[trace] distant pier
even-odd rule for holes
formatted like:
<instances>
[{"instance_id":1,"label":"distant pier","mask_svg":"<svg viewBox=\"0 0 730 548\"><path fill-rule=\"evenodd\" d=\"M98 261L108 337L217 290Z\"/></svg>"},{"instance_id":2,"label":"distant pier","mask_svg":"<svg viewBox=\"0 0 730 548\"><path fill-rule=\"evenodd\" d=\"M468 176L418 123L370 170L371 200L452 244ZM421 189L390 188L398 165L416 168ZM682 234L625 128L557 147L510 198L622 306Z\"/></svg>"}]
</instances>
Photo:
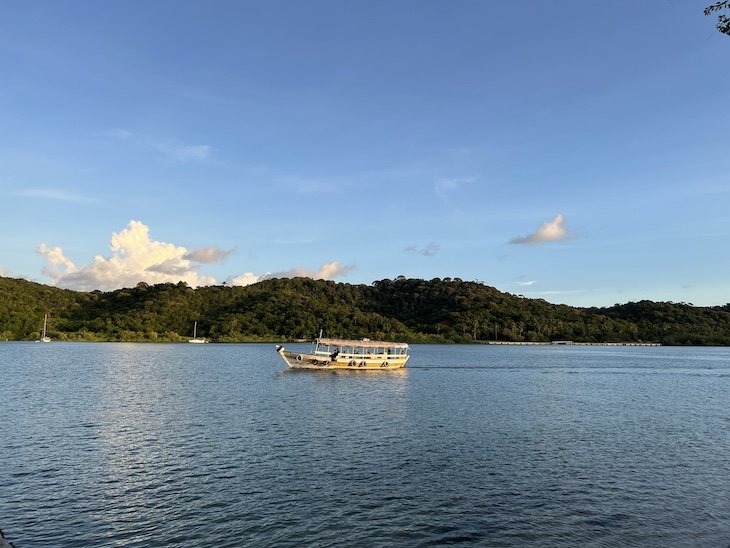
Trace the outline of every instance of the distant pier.
<instances>
[{"instance_id":1,"label":"distant pier","mask_svg":"<svg viewBox=\"0 0 730 548\"><path fill-rule=\"evenodd\" d=\"M496 345L544 346L548 345L553 346L569 345L572 346L629 346L633 347L646 346L655 347L662 346L661 343L653 342L578 342L563 340L555 340L557 341L543 342L524 341L520 342L510 341L477 341L481 344Z\"/></svg>"}]
</instances>

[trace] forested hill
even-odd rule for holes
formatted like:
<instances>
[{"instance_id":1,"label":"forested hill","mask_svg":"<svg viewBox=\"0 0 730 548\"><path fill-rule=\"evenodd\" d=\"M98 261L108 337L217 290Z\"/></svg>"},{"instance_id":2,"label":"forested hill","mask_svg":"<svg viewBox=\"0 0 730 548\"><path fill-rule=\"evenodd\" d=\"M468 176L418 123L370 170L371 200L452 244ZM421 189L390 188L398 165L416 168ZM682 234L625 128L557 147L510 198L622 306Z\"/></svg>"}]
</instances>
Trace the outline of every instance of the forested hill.
<instances>
[{"instance_id":1,"label":"forested hill","mask_svg":"<svg viewBox=\"0 0 730 548\"><path fill-rule=\"evenodd\" d=\"M191 337L193 322L198 320L198 335L219 342L248 341L280 341L311 338L322 329L327 336L422 342L521 341L572 340L578 342L623 342L652 341L667 344L730 345L730 306L706 308L677 303L643 301L606 308L578 308L512 295L482 284L454 279L385 279L366 286L301 278L268 280L244 287L212 286L193 289L183 283L151 285L143 284L110 292L80 292L64 290L23 280L0 277L0 340L37 340L45 312L49 313L49 335L55 340L119 341L180 341Z\"/></svg>"}]
</instances>

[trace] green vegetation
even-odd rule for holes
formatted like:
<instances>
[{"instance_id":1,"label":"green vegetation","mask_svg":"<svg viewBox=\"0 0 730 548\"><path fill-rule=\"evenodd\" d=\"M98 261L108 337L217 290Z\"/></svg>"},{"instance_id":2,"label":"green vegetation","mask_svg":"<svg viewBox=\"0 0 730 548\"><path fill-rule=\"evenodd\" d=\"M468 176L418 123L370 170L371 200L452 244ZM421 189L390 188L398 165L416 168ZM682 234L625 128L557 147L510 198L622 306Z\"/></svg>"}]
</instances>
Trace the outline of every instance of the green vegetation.
<instances>
[{"instance_id":1,"label":"green vegetation","mask_svg":"<svg viewBox=\"0 0 730 548\"><path fill-rule=\"evenodd\" d=\"M717 20L716 27L718 31L726 35L730 35L730 17L724 12L730 12L730 0L720 0L705 8L704 13L707 16L714 14L717 14Z\"/></svg>"},{"instance_id":2,"label":"green vegetation","mask_svg":"<svg viewBox=\"0 0 730 548\"><path fill-rule=\"evenodd\" d=\"M151 285L143 284L110 292L79 292L59 289L19 279L0 278L0 340L37 340L45 312L49 312L49 335L55 340L84 341L184 341L192 335L193 322L198 320L198 335L219 342L282 341L311 338L322 329L327 336L395 340L414 342L531 341L572 340L578 342L625 342L652 341L676 345L730 345L730 306L703 308L681 303L643 301L605 308L577 308L504 293L480 283L447 278L426 280L400 278L376 281L371 285L355 285L303 278L267 280L247 287L210 286L192 289L184 283Z\"/></svg>"}]
</instances>

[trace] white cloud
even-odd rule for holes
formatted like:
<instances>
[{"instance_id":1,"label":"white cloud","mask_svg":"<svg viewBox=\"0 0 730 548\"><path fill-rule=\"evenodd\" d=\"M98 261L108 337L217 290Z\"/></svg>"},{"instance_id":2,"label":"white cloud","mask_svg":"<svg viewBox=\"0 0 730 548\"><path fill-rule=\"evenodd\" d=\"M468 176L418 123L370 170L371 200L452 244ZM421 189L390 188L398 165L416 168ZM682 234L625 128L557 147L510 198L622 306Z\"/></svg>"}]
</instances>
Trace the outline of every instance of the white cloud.
<instances>
[{"instance_id":1,"label":"white cloud","mask_svg":"<svg viewBox=\"0 0 730 548\"><path fill-rule=\"evenodd\" d=\"M173 257L160 263L147 267L145 271L165 274L176 277L183 276L192 269L188 263L180 261L178 257Z\"/></svg>"},{"instance_id":2,"label":"white cloud","mask_svg":"<svg viewBox=\"0 0 730 548\"><path fill-rule=\"evenodd\" d=\"M183 258L188 252L186 248L150 239L148 227L139 221L131 221L125 229L112 235L110 246L111 257L96 256L89 265L78 267L66 257L60 247L50 247L43 243L38 246L37 251L45 257L49 264L42 272L51 278L54 285L77 290L111 290L123 287L131 287L142 281L152 284L183 281L192 286L215 284L215 278L198 274L188 259Z\"/></svg>"},{"instance_id":3,"label":"white cloud","mask_svg":"<svg viewBox=\"0 0 730 548\"><path fill-rule=\"evenodd\" d=\"M567 239L568 235L565 223L565 219L563 213L558 213L554 219L548 222L543 223L535 232L527 236L514 238L508 243L515 244L527 244L540 243L554 241L559 241Z\"/></svg>"},{"instance_id":4,"label":"white cloud","mask_svg":"<svg viewBox=\"0 0 730 548\"><path fill-rule=\"evenodd\" d=\"M226 251L215 245L189 251L184 247L150 239L148 227L141 222L132 220L123 231L111 235L110 256L95 256L89 264L79 267L65 255L59 246L51 247L42 242L36 249L49 263L43 269L43 274L51 278L53 285L71 289L88 291L98 289L107 291L125 287L132 287L142 281L151 284L183 281L192 287L215 284L215 278L197 273L198 263L208 263L221 262L235 250ZM337 260L322 264L317 270L294 268L286 271L257 274L249 272L229 278L226 282L234 285L249 285L265 279L301 277L330 280L347 275L355 267L343 265Z\"/></svg>"},{"instance_id":5,"label":"white cloud","mask_svg":"<svg viewBox=\"0 0 730 548\"><path fill-rule=\"evenodd\" d=\"M208 159L212 150L210 146L206 145L189 145L175 141L148 141L149 145L154 149L173 160L179 162L202 161Z\"/></svg>"},{"instance_id":6,"label":"white cloud","mask_svg":"<svg viewBox=\"0 0 730 548\"><path fill-rule=\"evenodd\" d=\"M277 179L277 181L287 186L300 193L309 194L327 194L336 192L339 190L337 186L330 182L314 179L310 179L294 176L282 176Z\"/></svg>"},{"instance_id":7,"label":"white cloud","mask_svg":"<svg viewBox=\"0 0 730 548\"><path fill-rule=\"evenodd\" d=\"M308 277L314 279L318 279L331 280L335 278L344 276L354 269L354 266L344 266L338 261L331 261L320 266L319 270L314 271L303 268L296 268L283 272L274 273L271 277Z\"/></svg>"},{"instance_id":8,"label":"white cloud","mask_svg":"<svg viewBox=\"0 0 730 548\"><path fill-rule=\"evenodd\" d=\"M115 128L104 132L105 136L118 139L129 139L133 137L133 133L127 129L121 128Z\"/></svg>"},{"instance_id":9,"label":"white cloud","mask_svg":"<svg viewBox=\"0 0 730 548\"><path fill-rule=\"evenodd\" d=\"M434 242L430 242L425 246L421 248L415 245L410 245L405 248L404 247L404 251L413 253L417 253L426 256L432 256L436 254L440 250L440 246Z\"/></svg>"},{"instance_id":10,"label":"white cloud","mask_svg":"<svg viewBox=\"0 0 730 548\"><path fill-rule=\"evenodd\" d=\"M289 270L259 275L249 272L233 277L228 280L229 284L243 286L252 284L263 280L275 278L283 278L304 277L316 279L332 280L346 275L355 268L352 266L344 266L338 261L332 261L322 265L315 271L304 268L294 268Z\"/></svg>"},{"instance_id":11,"label":"white cloud","mask_svg":"<svg viewBox=\"0 0 730 548\"><path fill-rule=\"evenodd\" d=\"M450 192L455 190L466 184L472 183L476 181L477 177L464 177L460 178L441 178L437 180L434 186L437 194L443 196Z\"/></svg>"},{"instance_id":12,"label":"white cloud","mask_svg":"<svg viewBox=\"0 0 730 548\"><path fill-rule=\"evenodd\" d=\"M213 148L208 145L202 144L191 145L172 139L156 139L141 135L136 134L124 128L114 128L103 133L108 137L115 139L130 141L157 152L176 162L204 161L210 157Z\"/></svg>"},{"instance_id":13,"label":"white cloud","mask_svg":"<svg viewBox=\"0 0 730 548\"><path fill-rule=\"evenodd\" d=\"M214 245L193 250L186 253L183 258L194 262L203 263L219 263L224 261L235 251L235 247L229 250L222 250L218 245Z\"/></svg>"},{"instance_id":14,"label":"white cloud","mask_svg":"<svg viewBox=\"0 0 730 548\"><path fill-rule=\"evenodd\" d=\"M48 200L60 201L76 203L99 203L97 199L77 194L70 193L65 191L53 189L26 189L14 193L15 196Z\"/></svg>"},{"instance_id":15,"label":"white cloud","mask_svg":"<svg viewBox=\"0 0 730 548\"><path fill-rule=\"evenodd\" d=\"M77 270L75 265L72 261L65 257L61 248L57 246L53 247L49 247L44 243L42 243L38 246L37 251L44 256L49 265L42 269L43 274L52 278L53 279L64 275L64 273L72 273Z\"/></svg>"},{"instance_id":16,"label":"white cloud","mask_svg":"<svg viewBox=\"0 0 730 548\"><path fill-rule=\"evenodd\" d=\"M587 291L583 289L578 289L576 290L559 290L537 291L533 291L528 293L530 295L558 296L559 295L570 295L584 293Z\"/></svg>"},{"instance_id":17,"label":"white cloud","mask_svg":"<svg viewBox=\"0 0 730 548\"><path fill-rule=\"evenodd\" d=\"M262 275L258 275L248 272L243 274L229 278L227 281L228 284L238 286L245 286L253 284L258 282L265 278L263 277L269 274Z\"/></svg>"},{"instance_id":18,"label":"white cloud","mask_svg":"<svg viewBox=\"0 0 730 548\"><path fill-rule=\"evenodd\" d=\"M11 273L10 270L6 269L7 268L0 267L0 276L7 277L11 277Z\"/></svg>"},{"instance_id":19,"label":"white cloud","mask_svg":"<svg viewBox=\"0 0 730 548\"><path fill-rule=\"evenodd\" d=\"M538 282L535 280L530 280L532 281L517 282L518 285L522 286L529 287L533 285Z\"/></svg>"}]
</instances>

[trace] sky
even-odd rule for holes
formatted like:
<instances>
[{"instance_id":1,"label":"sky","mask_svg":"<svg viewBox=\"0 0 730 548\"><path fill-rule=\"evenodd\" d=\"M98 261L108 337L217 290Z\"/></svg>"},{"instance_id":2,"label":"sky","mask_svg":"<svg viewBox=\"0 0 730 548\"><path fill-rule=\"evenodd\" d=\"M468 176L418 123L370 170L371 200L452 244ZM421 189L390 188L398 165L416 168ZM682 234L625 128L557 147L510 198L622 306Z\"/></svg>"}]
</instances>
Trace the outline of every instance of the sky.
<instances>
[{"instance_id":1,"label":"sky","mask_svg":"<svg viewBox=\"0 0 730 548\"><path fill-rule=\"evenodd\" d=\"M193 286L227 283L245 285L270 277L305 276L358 284L396 277L476 280L506 292L576 306L606 306L645 299L709 306L730 302L730 108L730 37L716 32L714 19L702 13L711 0L554 0L249 1L136 0L117 2L41 1L6 3L0 21L0 274L73 289L94 290L182 280Z\"/></svg>"}]
</instances>

